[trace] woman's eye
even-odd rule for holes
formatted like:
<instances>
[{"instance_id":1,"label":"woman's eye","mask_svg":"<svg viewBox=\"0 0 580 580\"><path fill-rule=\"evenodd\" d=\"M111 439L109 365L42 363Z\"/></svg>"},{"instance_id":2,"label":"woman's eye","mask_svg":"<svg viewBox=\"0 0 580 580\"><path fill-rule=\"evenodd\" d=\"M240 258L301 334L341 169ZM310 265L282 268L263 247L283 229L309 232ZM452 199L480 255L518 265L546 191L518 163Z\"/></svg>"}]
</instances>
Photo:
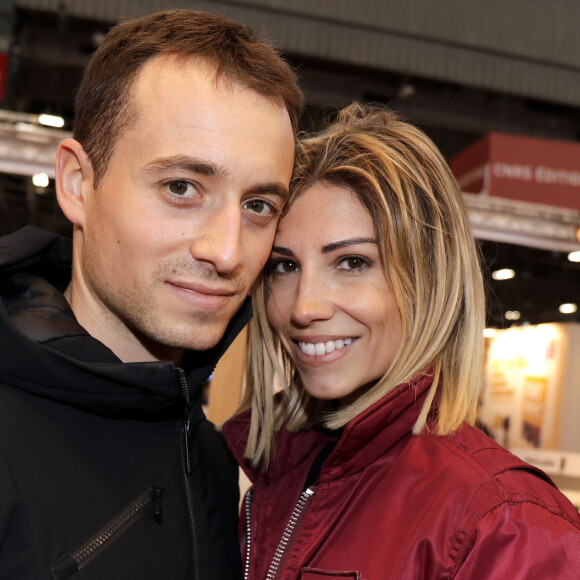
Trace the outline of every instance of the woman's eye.
<instances>
[{"instance_id":1,"label":"woman's eye","mask_svg":"<svg viewBox=\"0 0 580 580\"><path fill-rule=\"evenodd\" d=\"M342 270L353 271L359 271L365 268L369 265L369 261L364 258L356 256L350 256L342 259L339 263L338 268Z\"/></svg>"},{"instance_id":2,"label":"woman's eye","mask_svg":"<svg viewBox=\"0 0 580 580\"><path fill-rule=\"evenodd\" d=\"M167 188L171 194L178 196L183 196L189 192L190 188L194 187L192 183L188 181L184 180L174 180L166 184Z\"/></svg>"},{"instance_id":3,"label":"woman's eye","mask_svg":"<svg viewBox=\"0 0 580 580\"><path fill-rule=\"evenodd\" d=\"M290 260L278 260L270 263L269 270L270 274L287 274L295 272L299 269L297 263Z\"/></svg>"}]
</instances>

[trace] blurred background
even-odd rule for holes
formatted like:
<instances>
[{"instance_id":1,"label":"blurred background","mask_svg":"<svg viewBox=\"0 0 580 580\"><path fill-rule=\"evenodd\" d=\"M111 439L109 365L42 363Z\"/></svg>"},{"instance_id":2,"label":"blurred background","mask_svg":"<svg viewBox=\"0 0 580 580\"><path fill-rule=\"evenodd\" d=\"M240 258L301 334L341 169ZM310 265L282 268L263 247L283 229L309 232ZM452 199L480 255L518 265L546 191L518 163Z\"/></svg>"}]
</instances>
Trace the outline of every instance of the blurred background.
<instances>
[{"instance_id":1,"label":"blurred background","mask_svg":"<svg viewBox=\"0 0 580 580\"><path fill-rule=\"evenodd\" d=\"M459 179L482 255L488 301L487 353L481 419L490 434L510 448L538 452L527 459L562 477L566 487L579 487L572 478L580 476L580 429L580 330L580 34L580 3L576 0L308 0L139 1L123 0L0 0L0 235L30 223L68 236L72 231L56 204L52 165L56 144L72 130L74 95L87 61L112 24L161 9L184 7L216 12L248 24L253 30L272 39L299 73L308 103L301 129L308 131L318 128L341 107L353 101L385 103L422 128L440 148ZM213 417L218 422L231 407Z\"/></svg>"}]
</instances>

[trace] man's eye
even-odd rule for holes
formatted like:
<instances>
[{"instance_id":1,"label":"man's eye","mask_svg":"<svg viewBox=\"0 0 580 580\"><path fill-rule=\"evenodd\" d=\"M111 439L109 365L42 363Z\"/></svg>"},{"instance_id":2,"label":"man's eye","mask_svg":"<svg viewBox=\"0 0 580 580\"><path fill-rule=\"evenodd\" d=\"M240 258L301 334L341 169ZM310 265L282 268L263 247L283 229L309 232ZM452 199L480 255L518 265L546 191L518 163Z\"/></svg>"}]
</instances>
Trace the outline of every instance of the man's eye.
<instances>
[{"instance_id":1,"label":"man's eye","mask_svg":"<svg viewBox=\"0 0 580 580\"><path fill-rule=\"evenodd\" d=\"M244 203L243 207L257 214L265 216L270 215L277 213L275 208L270 204L263 200L259 199L254 199L248 201Z\"/></svg>"},{"instance_id":2,"label":"man's eye","mask_svg":"<svg viewBox=\"0 0 580 580\"><path fill-rule=\"evenodd\" d=\"M188 193L189 189L193 185L189 182L184 180L177 180L168 183L167 186L169 191L173 194L178 196L182 196Z\"/></svg>"}]
</instances>

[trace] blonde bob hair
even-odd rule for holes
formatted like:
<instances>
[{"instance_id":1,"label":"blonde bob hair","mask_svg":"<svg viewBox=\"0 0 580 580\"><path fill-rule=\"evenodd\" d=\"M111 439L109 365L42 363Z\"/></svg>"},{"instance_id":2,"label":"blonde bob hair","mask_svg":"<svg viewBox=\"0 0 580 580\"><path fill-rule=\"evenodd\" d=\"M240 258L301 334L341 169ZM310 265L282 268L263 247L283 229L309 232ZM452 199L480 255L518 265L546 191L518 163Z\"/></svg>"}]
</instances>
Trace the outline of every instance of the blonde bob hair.
<instances>
[{"instance_id":1,"label":"blonde bob hair","mask_svg":"<svg viewBox=\"0 0 580 580\"><path fill-rule=\"evenodd\" d=\"M413 431L416 435L428 426L440 435L452 433L463 421L475 422L481 374L485 301L479 258L459 188L447 164L433 142L420 130L383 107L354 104L341 111L336 120L318 135L303 137L299 143L289 205L316 183L349 187L373 218L383 270L395 297L401 318L402 340L394 359L384 375L350 404L337 408L328 402L314 399L305 392L291 359L267 320L268 274L267 269L256 283L253 293L255 315L249 329L245 392L241 409L253 408L246 455L255 464L267 466L273 447L273 435L283 426L294 431L320 424L331 429L340 428L399 385L425 372L433 373L433 383ZM275 383L283 387L283 395L274 402L273 389ZM427 421L435 400L437 408L434 422Z\"/></svg>"}]
</instances>

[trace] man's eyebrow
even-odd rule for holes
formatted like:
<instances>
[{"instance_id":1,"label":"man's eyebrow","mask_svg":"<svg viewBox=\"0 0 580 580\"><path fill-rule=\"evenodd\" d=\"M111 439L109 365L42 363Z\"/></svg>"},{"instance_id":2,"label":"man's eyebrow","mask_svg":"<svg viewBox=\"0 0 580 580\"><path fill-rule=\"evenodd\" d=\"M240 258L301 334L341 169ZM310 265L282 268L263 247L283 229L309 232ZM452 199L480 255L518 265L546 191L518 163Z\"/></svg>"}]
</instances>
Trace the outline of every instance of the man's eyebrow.
<instances>
[{"instance_id":1,"label":"man's eyebrow","mask_svg":"<svg viewBox=\"0 0 580 580\"><path fill-rule=\"evenodd\" d=\"M156 159L146 165L145 170L150 172L169 170L184 170L202 175L213 177L222 177L227 172L220 166L207 161L183 155L177 155L169 157Z\"/></svg>"},{"instance_id":2,"label":"man's eyebrow","mask_svg":"<svg viewBox=\"0 0 580 580\"><path fill-rule=\"evenodd\" d=\"M288 186L283 183L273 182L274 183L257 184L254 186L250 187L249 191L256 194L261 195L274 195L280 197L284 204L286 203L290 196L289 190Z\"/></svg>"},{"instance_id":3,"label":"man's eyebrow","mask_svg":"<svg viewBox=\"0 0 580 580\"><path fill-rule=\"evenodd\" d=\"M370 243L375 244L379 242L374 238L354 238L342 240L328 244L322 247L322 253L324 254L332 252L338 249L354 245Z\"/></svg>"}]
</instances>

